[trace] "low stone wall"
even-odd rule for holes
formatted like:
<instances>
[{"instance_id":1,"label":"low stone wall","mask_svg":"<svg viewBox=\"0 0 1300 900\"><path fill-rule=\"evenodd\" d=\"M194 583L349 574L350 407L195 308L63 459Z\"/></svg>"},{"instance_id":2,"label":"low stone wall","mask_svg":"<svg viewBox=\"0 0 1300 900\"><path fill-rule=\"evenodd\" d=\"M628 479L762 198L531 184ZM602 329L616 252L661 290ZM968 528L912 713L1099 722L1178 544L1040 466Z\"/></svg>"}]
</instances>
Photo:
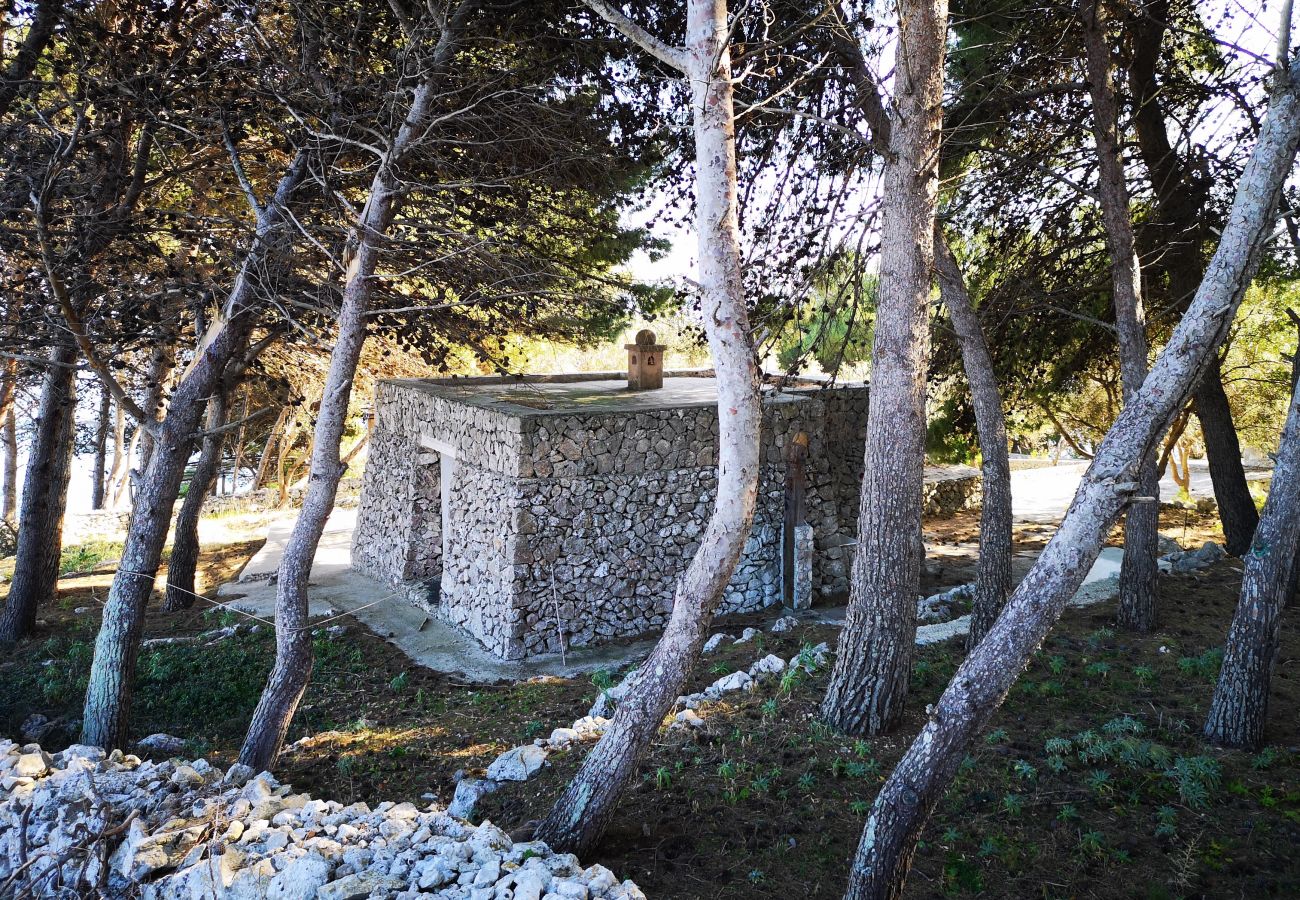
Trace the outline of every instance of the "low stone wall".
<instances>
[{"instance_id":1,"label":"low stone wall","mask_svg":"<svg viewBox=\"0 0 1300 900\"><path fill-rule=\"evenodd\" d=\"M979 470L964 465L926 466L923 493L923 514L927 516L950 516L959 511L978 507L982 501L982 480Z\"/></svg>"},{"instance_id":2,"label":"low stone wall","mask_svg":"<svg viewBox=\"0 0 1300 900\"><path fill-rule=\"evenodd\" d=\"M422 810L409 803L342 804L295 793L270 775L237 765L222 773L203 760L154 763L77 744L56 754L2 740L0 754L0 885L19 896L230 900L349 900L365 897L381 900L465 900L565 898L645 900L642 891L598 864L584 869L574 855L554 853L542 842L516 842L488 821L475 827L432 806Z\"/></svg>"}]
</instances>

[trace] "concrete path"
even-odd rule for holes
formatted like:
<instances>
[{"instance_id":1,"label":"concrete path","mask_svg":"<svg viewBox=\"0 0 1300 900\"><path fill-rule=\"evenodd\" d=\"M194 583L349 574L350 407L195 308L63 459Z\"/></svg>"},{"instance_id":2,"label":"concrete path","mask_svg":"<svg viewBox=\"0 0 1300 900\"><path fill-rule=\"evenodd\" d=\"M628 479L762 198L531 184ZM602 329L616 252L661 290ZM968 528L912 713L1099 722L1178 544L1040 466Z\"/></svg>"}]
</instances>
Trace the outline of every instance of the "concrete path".
<instances>
[{"instance_id":1,"label":"concrete path","mask_svg":"<svg viewBox=\"0 0 1300 900\"><path fill-rule=\"evenodd\" d=\"M1013 514L1017 522L1056 523L1063 516L1088 465L1087 461L1065 461L1055 466L1011 472ZM1189 468L1190 488L1189 492L1193 500L1213 498L1214 494L1207 464L1203 461L1193 460ZM1162 499L1168 501L1178 496L1179 488L1167 472L1160 485ZM1271 469L1251 466L1246 473L1248 480L1263 481L1271 477Z\"/></svg>"},{"instance_id":2,"label":"concrete path","mask_svg":"<svg viewBox=\"0 0 1300 900\"><path fill-rule=\"evenodd\" d=\"M571 676L604 668L620 668L627 660L645 655L653 645L653 639L568 652L531 658L526 664L500 660L454 627L428 617L397 592L351 570L351 540L356 521L356 509L335 509L327 522L310 575L309 614L313 616L352 615L419 664L436 671L459 675L472 682L519 680L541 675ZM243 611L267 620L273 620L276 588L274 577L296 517L296 511L289 511L270 525L266 542L246 566L237 580L221 586L217 597Z\"/></svg>"}]
</instances>

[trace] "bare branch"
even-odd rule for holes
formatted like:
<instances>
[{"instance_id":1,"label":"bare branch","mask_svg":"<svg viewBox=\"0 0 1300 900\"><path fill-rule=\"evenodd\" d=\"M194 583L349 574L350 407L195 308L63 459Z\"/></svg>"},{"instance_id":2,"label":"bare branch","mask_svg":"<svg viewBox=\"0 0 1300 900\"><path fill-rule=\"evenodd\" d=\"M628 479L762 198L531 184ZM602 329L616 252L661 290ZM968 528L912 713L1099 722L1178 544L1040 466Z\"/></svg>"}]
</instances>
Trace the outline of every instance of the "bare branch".
<instances>
[{"instance_id":1,"label":"bare branch","mask_svg":"<svg viewBox=\"0 0 1300 900\"><path fill-rule=\"evenodd\" d=\"M643 50L662 62L683 73L687 73L689 64L687 56L682 49L673 47L650 34L619 10L601 0L584 0L585 4L617 29L625 36Z\"/></svg>"}]
</instances>

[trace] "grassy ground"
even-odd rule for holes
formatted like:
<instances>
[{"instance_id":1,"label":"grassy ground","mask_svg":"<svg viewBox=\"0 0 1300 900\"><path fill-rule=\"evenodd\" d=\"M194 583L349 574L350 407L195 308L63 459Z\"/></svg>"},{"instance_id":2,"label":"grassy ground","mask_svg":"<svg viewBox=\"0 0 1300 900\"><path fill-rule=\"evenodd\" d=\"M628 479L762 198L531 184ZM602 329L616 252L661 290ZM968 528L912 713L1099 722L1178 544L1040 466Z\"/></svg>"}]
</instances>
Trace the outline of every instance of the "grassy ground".
<instances>
[{"instance_id":1,"label":"grassy ground","mask_svg":"<svg viewBox=\"0 0 1300 900\"><path fill-rule=\"evenodd\" d=\"M1300 895L1300 750L1296 750L1300 690L1294 670L1300 639L1285 628L1271 711L1270 748L1257 755L1206 748L1198 736L1240 580L1240 563L1228 560L1204 575L1163 580L1163 626L1154 636L1136 637L1113 631L1113 607L1071 610L1020 679L926 830L907 893L911 897L1283 897ZM826 672L770 684L706 711L703 730L661 732L595 859L638 881L650 896L679 898L838 897L869 802L959 661L961 647L956 642L927 649L917 656L911 714L896 735L867 741L846 740L823 726L816 717ZM598 690L590 680L556 680L474 687L414 667L383 641L351 622L342 638L316 637L316 672L289 739L311 736L285 757L282 776L317 796L348 801L449 799L457 771L478 772L501 751L580 717ZM142 653L132 723L135 736L164 731L190 739L192 750L224 763L235 754L273 656L273 637L261 629L213 645L172 644ZM109 567L92 576L64 581L36 639L19 645L0 662L0 728L13 737L29 713L76 719ZM483 812L505 828L522 830L541 816L580 761L579 753L555 754L541 776L487 798ZM703 662L692 683L699 687L772 651L788 658L807 645L836 639L830 628L811 627L725 650ZM165 616L153 606L146 629L149 636L186 635L232 621L229 613ZM202 565L210 585L239 568L256 544L235 543L207 549ZM934 540L969 541L973 522L960 519L931 530ZM1208 523L1188 520L1188 543L1213 533Z\"/></svg>"}]
</instances>

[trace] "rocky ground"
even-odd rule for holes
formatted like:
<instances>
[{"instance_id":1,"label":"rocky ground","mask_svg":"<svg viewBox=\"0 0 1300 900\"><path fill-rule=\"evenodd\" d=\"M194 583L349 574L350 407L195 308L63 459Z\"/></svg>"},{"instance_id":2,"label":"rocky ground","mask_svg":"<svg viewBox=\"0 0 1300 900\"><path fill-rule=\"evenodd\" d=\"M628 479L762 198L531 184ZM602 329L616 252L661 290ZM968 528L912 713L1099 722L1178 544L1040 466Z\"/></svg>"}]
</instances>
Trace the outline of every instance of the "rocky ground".
<instances>
[{"instance_id":1,"label":"rocky ground","mask_svg":"<svg viewBox=\"0 0 1300 900\"><path fill-rule=\"evenodd\" d=\"M83 896L142 897L151 900L280 900L356 900L362 898L473 900L633 900L646 896L631 881L621 881L603 865L584 868L572 854L555 854L541 842L518 842L488 821L474 826L431 805L421 811L413 803L343 804L297 793L271 776L236 764L223 771L203 759L153 762L77 744L51 755L36 744L21 746L5 741L0 750L0 895L19 897Z\"/></svg>"}]
</instances>

